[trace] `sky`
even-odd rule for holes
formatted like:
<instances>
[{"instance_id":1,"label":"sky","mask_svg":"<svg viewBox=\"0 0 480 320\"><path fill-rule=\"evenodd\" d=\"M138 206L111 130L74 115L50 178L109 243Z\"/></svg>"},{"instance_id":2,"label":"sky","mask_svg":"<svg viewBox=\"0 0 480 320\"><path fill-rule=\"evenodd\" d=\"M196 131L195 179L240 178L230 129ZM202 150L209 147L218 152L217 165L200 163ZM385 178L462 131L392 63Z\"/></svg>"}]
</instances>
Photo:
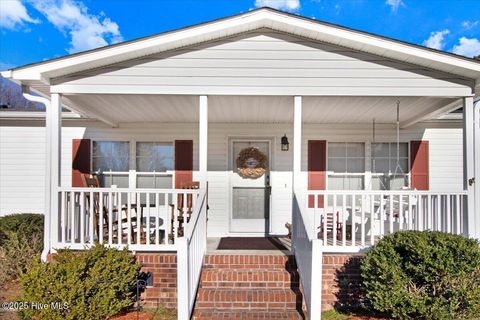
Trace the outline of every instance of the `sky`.
<instances>
[{"instance_id":1,"label":"sky","mask_svg":"<svg viewBox=\"0 0 480 320\"><path fill-rule=\"evenodd\" d=\"M248 11L259 7L268 6L303 16L337 24L352 28L470 57L480 55L480 0L0 0L0 71L27 64L46 60L90 49L137 38Z\"/></svg>"}]
</instances>

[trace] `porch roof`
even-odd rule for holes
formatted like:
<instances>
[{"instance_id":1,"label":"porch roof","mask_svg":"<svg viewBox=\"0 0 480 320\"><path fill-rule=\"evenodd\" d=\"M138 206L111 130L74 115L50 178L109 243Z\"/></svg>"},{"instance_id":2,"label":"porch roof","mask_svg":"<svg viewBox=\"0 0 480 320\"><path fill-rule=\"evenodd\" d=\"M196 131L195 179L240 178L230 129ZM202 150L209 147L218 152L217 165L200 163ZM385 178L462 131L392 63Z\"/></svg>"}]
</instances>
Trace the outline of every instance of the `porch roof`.
<instances>
[{"instance_id":1,"label":"porch roof","mask_svg":"<svg viewBox=\"0 0 480 320\"><path fill-rule=\"evenodd\" d=\"M131 95L84 94L80 95L64 95L65 104L74 105L82 110L86 116L93 118L108 119L110 123L146 122L171 122L178 123L187 122L198 123L199 119L198 106L198 96L180 95ZM307 123L371 123L373 118L379 123L396 123L396 97L358 97L354 96L342 97L312 97L304 97L302 122ZM232 96L222 95L209 97L209 122L216 123L293 123L293 97L283 96ZM433 119L458 107L458 100L450 98L426 97L400 97L400 124L404 127L423 120Z\"/></svg>"}]
</instances>

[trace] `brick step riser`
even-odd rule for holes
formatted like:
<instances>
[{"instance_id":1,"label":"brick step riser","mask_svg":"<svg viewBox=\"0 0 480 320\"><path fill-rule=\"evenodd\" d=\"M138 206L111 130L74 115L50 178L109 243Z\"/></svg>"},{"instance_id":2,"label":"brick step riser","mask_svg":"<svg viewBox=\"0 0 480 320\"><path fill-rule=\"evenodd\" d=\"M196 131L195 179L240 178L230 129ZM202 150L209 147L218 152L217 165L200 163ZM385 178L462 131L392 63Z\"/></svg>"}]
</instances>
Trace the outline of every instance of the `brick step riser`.
<instances>
[{"instance_id":1,"label":"brick step riser","mask_svg":"<svg viewBox=\"0 0 480 320\"><path fill-rule=\"evenodd\" d=\"M275 283L273 282L261 284L263 283L235 282L203 282L198 288L211 289L216 289L214 288L221 289L299 289L299 282L287 283Z\"/></svg>"},{"instance_id":2,"label":"brick step riser","mask_svg":"<svg viewBox=\"0 0 480 320\"><path fill-rule=\"evenodd\" d=\"M296 302L249 302L251 303L243 302L197 302L195 308L197 310L201 311L202 309L207 310L215 309L218 310L226 310L239 309L251 311L261 311L265 312L267 310L286 310L295 311L297 306Z\"/></svg>"},{"instance_id":3,"label":"brick step riser","mask_svg":"<svg viewBox=\"0 0 480 320\"><path fill-rule=\"evenodd\" d=\"M259 320L259 319L266 320L296 320L303 319L297 311L287 311L289 312L282 311L260 312L254 312L242 310L231 310L227 311L223 310L217 310L213 311L204 311L196 312L192 320L200 320L204 319L213 320Z\"/></svg>"},{"instance_id":4,"label":"brick step riser","mask_svg":"<svg viewBox=\"0 0 480 320\"><path fill-rule=\"evenodd\" d=\"M220 282L225 281L229 282L234 281L245 282L243 281L258 282L298 282L299 278L298 272L289 272L285 270L224 270L210 269L212 270L203 270L201 276L201 281L211 281Z\"/></svg>"},{"instance_id":5,"label":"brick step riser","mask_svg":"<svg viewBox=\"0 0 480 320\"><path fill-rule=\"evenodd\" d=\"M277 266L296 268L296 264L293 257L278 256L265 256L243 255L206 255L204 265L207 266L235 265L254 265L256 266L261 265L266 267L270 267Z\"/></svg>"},{"instance_id":6,"label":"brick step riser","mask_svg":"<svg viewBox=\"0 0 480 320\"><path fill-rule=\"evenodd\" d=\"M284 302L286 303L291 302L296 303L299 290L294 291L289 289L265 290L246 289L242 290L228 290L230 289L223 290L216 288L210 289L200 288L197 295L197 303L210 302L219 302L223 303L240 302L249 304L259 302Z\"/></svg>"}]
</instances>

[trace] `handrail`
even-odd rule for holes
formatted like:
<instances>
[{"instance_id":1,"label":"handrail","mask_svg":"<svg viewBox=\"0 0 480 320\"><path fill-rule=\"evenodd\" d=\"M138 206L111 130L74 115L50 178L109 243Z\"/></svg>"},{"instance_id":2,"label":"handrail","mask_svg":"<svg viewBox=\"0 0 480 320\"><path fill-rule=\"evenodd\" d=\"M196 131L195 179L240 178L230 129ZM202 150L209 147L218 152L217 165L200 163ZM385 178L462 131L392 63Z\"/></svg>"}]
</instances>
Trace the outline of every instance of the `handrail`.
<instances>
[{"instance_id":1,"label":"handrail","mask_svg":"<svg viewBox=\"0 0 480 320\"><path fill-rule=\"evenodd\" d=\"M92 188L86 187L57 187L57 191L61 192L62 191L88 192L108 192L131 193L173 193L194 194L198 194L200 190L196 189L170 189L164 188L160 189L154 188L120 188L90 187Z\"/></svg>"},{"instance_id":2,"label":"handrail","mask_svg":"<svg viewBox=\"0 0 480 320\"><path fill-rule=\"evenodd\" d=\"M445 195L466 195L469 193L465 190L453 191L435 191L413 190L307 190L302 193L309 195L341 195L345 194L362 195L436 195L440 194Z\"/></svg>"},{"instance_id":3,"label":"handrail","mask_svg":"<svg viewBox=\"0 0 480 320\"><path fill-rule=\"evenodd\" d=\"M192 237L192 235L198 223L200 216L201 211L206 200L206 192L205 190L201 190L199 194L199 201L195 207L190 220L185 229L184 237L188 240L189 244Z\"/></svg>"},{"instance_id":4,"label":"handrail","mask_svg":"<svg viewBox=\"0 0 480 320\"><path fill-rule=\"evenodd\" d=\"M295 191L295 196L297 200L300 214L304 224L305 224L305 230L310 241L313 240L318 239L314 231L314 223L310 218L305 212L304 208L306 208L305 201L305 197L301 197L297 196L302 193L298 191ZM311 228L308 227L307 224L311 224Z\"/></svg>"}]
</instances>

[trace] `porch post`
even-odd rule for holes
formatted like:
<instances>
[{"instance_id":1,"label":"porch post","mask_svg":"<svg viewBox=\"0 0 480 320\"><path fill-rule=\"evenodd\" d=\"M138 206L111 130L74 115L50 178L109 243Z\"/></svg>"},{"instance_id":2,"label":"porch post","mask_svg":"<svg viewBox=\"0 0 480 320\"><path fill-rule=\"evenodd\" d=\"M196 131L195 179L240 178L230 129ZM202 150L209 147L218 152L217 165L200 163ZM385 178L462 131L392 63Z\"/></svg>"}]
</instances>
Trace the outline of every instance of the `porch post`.
<instances>
[{"instance_id":1,"label":"porch post","mask_svg":"<svg viewBox=\"0 0 480 320\"><path fill-rule=\"evenodd\" d=\"M294 127L293 133L294 131L293 138L293 183L294 191L298 189L300 185L301 163L301 157L302 135L302 96L294 96Z\"/></svg>"},{"instance_id":2,"label":"porch post","mask_svg":"<svg viewBox=\"0 0 480 320\"><path fill-rule=\"evenodd\" d=\"M49 191L50 195L50 238L51 246L59 242L59 220L60 216L59 211L60 210L58 188L61 184L61 148L62 108L61 98L60 94L54 93L51 96L51 107L49 112L50 116L49 130L50 140L50 173L51 179Z\"/></svg>"},{"instance_id":3,"label":"porch post","mask_svg":"<svg viewBox=\"0 0 480 320\"><path fill-rule=\"evenodd\" d=\"M199 176L200 188L206 188L207 180L207 170L208 148L208 97L204 95L199 97Z\"/></svg>"},{"instance_id":4,"label":"porch post","mask_svg":"<svg viewBox=\"0 0 480 320\"><path fill-rule=\"evenodd\" d=\"M474 132L474 114L473 97L465 97L463 105L464 109L463 114L463 149L464 153L463 157L464 161L464 188L467 192L467 236L474 238L479 238L479 231L476 227L479 212L476 215L475 204L475 184L474 180L475 176Z\"/></svg>"}]
</instances>

